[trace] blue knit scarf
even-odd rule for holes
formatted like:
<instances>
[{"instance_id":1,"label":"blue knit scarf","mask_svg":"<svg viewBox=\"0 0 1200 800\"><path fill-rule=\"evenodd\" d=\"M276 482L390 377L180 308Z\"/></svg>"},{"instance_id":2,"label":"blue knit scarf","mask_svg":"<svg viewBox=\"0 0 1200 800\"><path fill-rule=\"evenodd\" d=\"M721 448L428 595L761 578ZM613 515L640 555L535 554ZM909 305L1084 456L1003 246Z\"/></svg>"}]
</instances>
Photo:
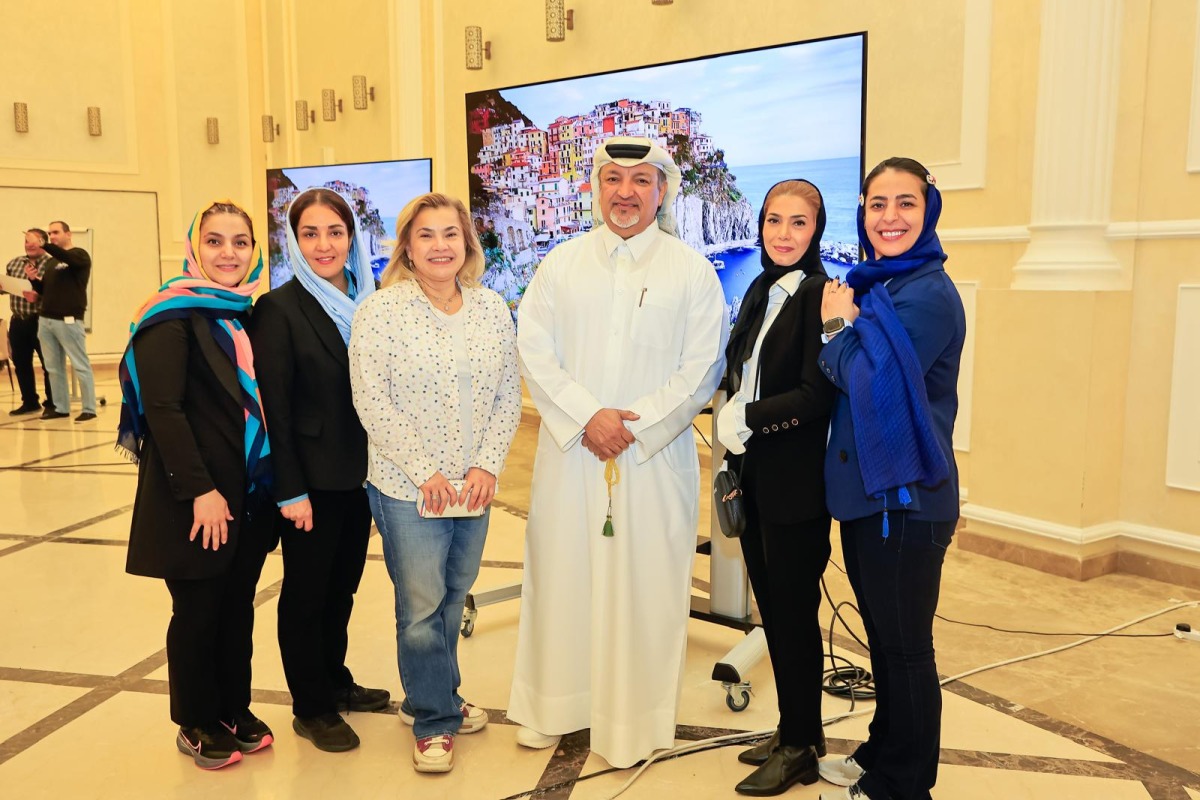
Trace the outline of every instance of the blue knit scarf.
<instances>
[{"instance_id":1,"label":"blue knit scarf","mask_svg":"<svg viewBox=\"0 0 1200 800\"><path fill-rule=\"evenodd\" d=\"M846 281L854 290L861 312L854 324L863 352L850 366L848 378L850 407L862 478L868 495L884 499L883 536L888 536L886 491L898 488L898 499L905 507L912 501L907 484L935 485L949 476L949 466L934 432L923 372L910 336L900 321L884 281L907 274L933 261L945 262L946 258L935 231L941 208L940 193L931 182L928 188L923 230L912 248L899 256L876 258L864 227L865 209L861 204L857 215L860 241L867 258L851 269Z\"/></svg>"},{"instance_id":2,"label":"blue knit scarf","mask_svg":"<svg viewBox=\"0 0 1200 800\"><path fill-rule=\"evenodd\" d=\"M345 265L348 281L348 294L343 293L328 281L317 275L302 254L290 224L285 225L289 258L296 278L301 284L318 302L334 323L347 346L350 338L352 320L357 307L375 290L374 279L366 249L366 244L357 215L355 215L351 242ZM305 193L301 192L293 201L293 204ZM347 200L352 210L354 205Z\"/></svg>"}]
</instances>

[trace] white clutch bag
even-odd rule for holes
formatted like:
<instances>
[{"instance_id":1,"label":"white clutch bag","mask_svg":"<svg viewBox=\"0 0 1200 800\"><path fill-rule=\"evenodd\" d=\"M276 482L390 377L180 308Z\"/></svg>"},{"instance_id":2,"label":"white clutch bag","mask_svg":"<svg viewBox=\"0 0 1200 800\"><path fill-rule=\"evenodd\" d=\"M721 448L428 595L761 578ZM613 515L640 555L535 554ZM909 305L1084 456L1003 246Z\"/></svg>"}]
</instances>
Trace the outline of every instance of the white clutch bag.
<instances>
[{"instance_id":1,"label":"white clutch bag","mask_svg":"<svg viewBox=\"0 0 1200 800\"><path fill-rule=\"evenodd\" d=\"M419 492L417 503L418 516L432 518L455 518L478 517L483 515L488 506L482 506L474 511L469 510L470 498L458 505L446 505L439 514L425 507L424 494ZM463 480L449 481L455 491L461 493L464 482Z\"/></svg>"}]
</instances>

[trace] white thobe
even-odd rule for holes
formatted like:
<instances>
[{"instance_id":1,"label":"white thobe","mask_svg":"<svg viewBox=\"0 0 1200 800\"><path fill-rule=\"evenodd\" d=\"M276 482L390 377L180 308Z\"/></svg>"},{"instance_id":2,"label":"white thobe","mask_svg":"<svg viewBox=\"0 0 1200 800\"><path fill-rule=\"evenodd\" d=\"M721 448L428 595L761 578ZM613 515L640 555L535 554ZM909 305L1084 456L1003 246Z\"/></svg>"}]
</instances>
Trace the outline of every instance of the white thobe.
<instances>
[{"instance_id":1,"label":"white thobe","mask_svg":"<svg viewBox=\"0 0 1200 800\"><path fill-rule=\"evenodd\" d=\"M522 298L518 318L518 345L524 377L541 419L526 537L522 605L509 718L547 735L591 728L591 750L622 768L674 744L675 723L685 651L691 577L698 521L699 465L690 423L711 398L723 372L728 319L721 287L711 264L688 246L654 226L624 242L605 227L556 246L541 265ZM617 458L621 480L612 492L613 537L602 536L608 502L603 463L580 444L584 426L602 408L629 409L641 419L625 423L637 441Z\"/></svg>"}]
</instances>

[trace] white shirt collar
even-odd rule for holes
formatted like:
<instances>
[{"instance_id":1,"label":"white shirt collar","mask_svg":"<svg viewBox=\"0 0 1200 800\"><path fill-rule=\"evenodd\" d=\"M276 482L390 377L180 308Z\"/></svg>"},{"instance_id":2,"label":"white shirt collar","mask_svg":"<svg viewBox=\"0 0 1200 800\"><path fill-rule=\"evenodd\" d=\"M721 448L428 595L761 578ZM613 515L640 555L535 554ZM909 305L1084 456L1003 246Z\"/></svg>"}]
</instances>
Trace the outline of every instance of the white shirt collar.
<instances>
[{"instance_id":1,"label":"white shirt collar","mask_svg":"<svg viewBox=\"0 0 1200 800\"><path fill-rule=\"evenodd\" d=\"M643 255L647 252L657 237L661 232L656 221L644 231L628 239L623 239L606 225L600 227L599 232L607 254L610 258L622 242L627 245L635 261L639 261Z\"/></svg>"},{"instance_id":2,"label":"white shirt collar","mask_svg":"<svg viewBox=\"0 0 1200 800\"><path fill-rule=\"evenodd\" d=\"M785 292L790 296L796 293L801 283L805 277L805 273L800 269L796 269L786 274L775 282L770 289L772 294L777 287Z\"/></svg>"}]
</instances>

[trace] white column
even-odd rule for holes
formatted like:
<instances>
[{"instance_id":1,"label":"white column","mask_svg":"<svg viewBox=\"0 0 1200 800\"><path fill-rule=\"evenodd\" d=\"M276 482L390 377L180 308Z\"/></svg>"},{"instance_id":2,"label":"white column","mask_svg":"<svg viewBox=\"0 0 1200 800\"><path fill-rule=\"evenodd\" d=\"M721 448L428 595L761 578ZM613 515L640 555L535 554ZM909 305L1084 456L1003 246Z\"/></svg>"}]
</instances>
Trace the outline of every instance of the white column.
<instances>
[{"instance_id":1,"label":"white column","mask_svg":"<svg viewBox=\"0 0 1200 800\"><path fill-rule=\"evenodd\" d=\"M1118 90L1120 37L1123 0L1044 0L1042 9L1039 78L1034 157L1032 212L1029 247L1016 266L1012 288L1087 291L1129 289L1130 281L1111 248L1106 233L1110 214Z\"/></svg>"},{"instance_id":2,"label":"white column","mask_svg":"<svg viewBox=\"0 0 1200 800\"><path fill-rule=\"evenodd\" d=\"M422 12L422 4L411 0L394 0L389 4L390 42L390 77L391 94L388 98L391 108L391 149L393 158L417 158L427 155L424 145L425 111L424 91L425 77L424 63L425 52L435 40L429 34L431 22ZM374 76L368 76L368 83L376 85L377 101L383 101L381 91L387 91L376 82ZM440 55L441 44L434 44L435 48ZM440 14L440 3L435 13Z\"/></svg>"}]
</instances>

